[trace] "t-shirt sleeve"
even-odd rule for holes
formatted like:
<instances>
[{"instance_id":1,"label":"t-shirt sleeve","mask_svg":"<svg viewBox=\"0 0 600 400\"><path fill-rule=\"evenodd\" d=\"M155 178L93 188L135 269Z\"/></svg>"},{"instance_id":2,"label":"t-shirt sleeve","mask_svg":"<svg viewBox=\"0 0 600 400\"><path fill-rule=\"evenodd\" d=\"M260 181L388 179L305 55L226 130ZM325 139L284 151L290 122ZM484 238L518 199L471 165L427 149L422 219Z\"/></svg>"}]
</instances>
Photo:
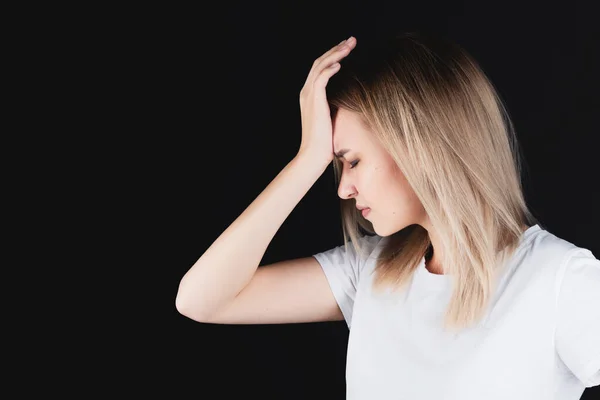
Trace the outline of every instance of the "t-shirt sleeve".
<instances>
[{"instance_id":1,"label":"t-shirt sleeve","mask_svg":"<svg viewBox=\"0 0 600 400\"><path fill-rule=\"evenodd\" d=\"M600 260L596 259L590 250L579 248L566 258L557 274L557 324L555 334L555 342L557 352L564 363L579 380L587 387L600 385Z\"/></svg>"},{"instance_id":2,"label":"t-shirt sleeve","mask_svg":"<svg viewBox=\"0 0 600 400\"><path fill-rule=\"evenodd\" d=\"M320 253L312 255L320 264L326 276L331 289L349 329L352 321L352 314L359 281L366 262L382 237L375 235L372 236L366 235L358 239L360 247L365 250L361 256L355 251L351 241L347 246L348 250L342 245Z\"/></svg>"}]
</instances>

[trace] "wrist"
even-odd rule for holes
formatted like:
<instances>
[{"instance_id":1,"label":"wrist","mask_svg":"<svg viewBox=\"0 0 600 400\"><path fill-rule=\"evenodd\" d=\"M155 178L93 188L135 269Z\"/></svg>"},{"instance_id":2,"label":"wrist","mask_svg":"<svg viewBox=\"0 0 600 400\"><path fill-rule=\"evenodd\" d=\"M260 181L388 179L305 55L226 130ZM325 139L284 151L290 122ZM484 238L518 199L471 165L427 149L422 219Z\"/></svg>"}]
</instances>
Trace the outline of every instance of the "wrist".
<instances>
[{"instance_id":1,"label":"wrist","mask_svg":"<svg viewBox=\"0 0 600 400\"><path fill-rule=\"evenodd\" d=\"M294 158L294 163L298 163L310 168L318 168L321 172L325 170L332 161L332 155L328 157L321 154L317 154L316 152L312 152L307 150L303 150L298 152Z\"/></svg>"}]
</instances>

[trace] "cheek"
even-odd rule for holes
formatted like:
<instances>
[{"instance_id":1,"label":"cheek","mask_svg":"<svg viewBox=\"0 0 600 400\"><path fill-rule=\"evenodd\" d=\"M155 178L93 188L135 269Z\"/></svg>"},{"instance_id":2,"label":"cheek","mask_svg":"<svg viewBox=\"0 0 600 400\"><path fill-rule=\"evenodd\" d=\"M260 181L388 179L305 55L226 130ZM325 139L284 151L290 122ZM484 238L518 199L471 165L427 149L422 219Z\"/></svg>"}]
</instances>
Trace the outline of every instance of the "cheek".
<instances>
[{"instance_id":1,"label":"cheek","mask_svg":"<svg viewBox=\"0 0 600 400\"><path fill-rule=\"evenodd\" d=\"M366 171L362 177L361 175L362 191L365 197L365 201L370 200L374 207L378 204L385 207L390 204L401 195L403 191L398 181L397 177L394 177L390 170L380 166L375 166Z\"/></svg>"},{"instance_id":2,"label":"cheek","mask_svg":"<svg viewBox=\"0 0 600 400\"><path fill-rule=\"evenodd\" d=\"M378 179L372 181L377 183L377 193L379 198L378 202L385 207L398 213L398 210L413 210L419 203L406 181L403 181L399 175L390 173L380 174Z\"/></svg>"},{"instance_id":3,"label":"cheek","mask_svg":"<svg viewBox=\"0 0 600 400\"><path fill-rule=\"evenodd\" d=\"M378 167L374 167L363 170L360 176L360 187L363 194L369 198L377 194L381 190L380 188L385 178L381 175L381 171Z\"/></svg>"}]
</instances>

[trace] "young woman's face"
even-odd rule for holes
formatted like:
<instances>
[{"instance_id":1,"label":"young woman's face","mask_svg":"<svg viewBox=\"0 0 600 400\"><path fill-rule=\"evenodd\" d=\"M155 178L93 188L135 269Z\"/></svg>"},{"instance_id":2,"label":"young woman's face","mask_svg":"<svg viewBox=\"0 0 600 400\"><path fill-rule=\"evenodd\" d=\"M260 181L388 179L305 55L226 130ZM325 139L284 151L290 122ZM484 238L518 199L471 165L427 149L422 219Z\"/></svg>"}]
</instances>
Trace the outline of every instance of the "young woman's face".
<instances>
[{"instance_id":1,"label":"young woman's face","mask_svg":"<svg viewBox=\"0 0 600 400\"><path fill-rule=\"evenodd\" d=\"M376 233L380 236L389 236L412 224L422 224L426 217L424 209L400 170L384 148L379 144L374 136L364 125L356 113L343 109L339 109L333 122L333 149L337 156L344 149L348 149L339 160L343 163L343 170L338 190L339 198L348 199L354 198L357 206L371 208L365 218L371 222Z\"/></svg>"}]
</instances>

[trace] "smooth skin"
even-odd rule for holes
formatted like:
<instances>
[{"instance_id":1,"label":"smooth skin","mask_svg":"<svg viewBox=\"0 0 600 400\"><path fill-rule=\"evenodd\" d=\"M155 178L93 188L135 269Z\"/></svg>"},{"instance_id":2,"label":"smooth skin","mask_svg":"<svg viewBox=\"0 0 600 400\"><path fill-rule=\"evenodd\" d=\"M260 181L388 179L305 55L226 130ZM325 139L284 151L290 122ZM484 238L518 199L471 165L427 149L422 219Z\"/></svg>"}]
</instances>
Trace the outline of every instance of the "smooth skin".
<instances>
[{"instance_id":1,"label":"smooth skin","mask_svg":"<svg viewBox=\"0 0 600 400\"><path fill-rule=\"evenodd\" d=\"M227 324L262 324L337 321L344 319L320 264L312 256L283 261L259 267L259 263L272 239L290 213L322 174L333 159L332 123L325 89L330 77L340 69L340 62L356 45L356 39L351 37L325 53L314 62L300 94L300 103L302 118L302 138L299 152L248 207L215 241L182 278L176 298L176 307L181 314L199 322Z\"/></svg>"}]
</instances>

